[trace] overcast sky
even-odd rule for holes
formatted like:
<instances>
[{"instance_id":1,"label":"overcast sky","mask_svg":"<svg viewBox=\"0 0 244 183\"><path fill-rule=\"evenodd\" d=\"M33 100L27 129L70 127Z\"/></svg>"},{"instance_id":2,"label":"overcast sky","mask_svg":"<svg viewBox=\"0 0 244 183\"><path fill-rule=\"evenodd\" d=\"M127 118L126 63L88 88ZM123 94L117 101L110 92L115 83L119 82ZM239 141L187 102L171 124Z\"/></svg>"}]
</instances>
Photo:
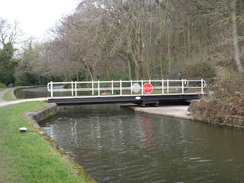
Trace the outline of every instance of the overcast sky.
<instances>
[{"instance_id":1,"label":"overcast sky","mask_svg":"<svg viewBox=\"0 0 244 183\"><path fill-rule=\"evenodd\" d=\"M42 39L47 32L48 29L54 25L64 15L72 13L75 9L79 1L77 0L0 0L0 17L4 19L8 19L10 23L13 23L15 20L19 22L20 27L23 31L28 37L32 36L37 38Z\"/></svg>"}]
</instances>

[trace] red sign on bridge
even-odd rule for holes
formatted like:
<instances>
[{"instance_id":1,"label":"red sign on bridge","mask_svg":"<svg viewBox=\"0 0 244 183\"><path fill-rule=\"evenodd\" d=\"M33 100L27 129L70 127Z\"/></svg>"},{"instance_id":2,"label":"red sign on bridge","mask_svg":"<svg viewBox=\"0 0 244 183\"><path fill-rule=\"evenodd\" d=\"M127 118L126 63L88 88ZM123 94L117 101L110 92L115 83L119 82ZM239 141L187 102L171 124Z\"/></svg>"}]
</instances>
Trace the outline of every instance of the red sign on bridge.
<instances>
[{"instance_id":1,"label":"red sign on bridge","mask_svg":"<svg viewBox=\"0 0 244 183\"><path fill-rule=\"evenodd\" d=\"M153 90L153 86L149 83L147 83L143 85L143 89L144 93L148 93L148 94L152 92Z\"/></svg>"}]
</instances>

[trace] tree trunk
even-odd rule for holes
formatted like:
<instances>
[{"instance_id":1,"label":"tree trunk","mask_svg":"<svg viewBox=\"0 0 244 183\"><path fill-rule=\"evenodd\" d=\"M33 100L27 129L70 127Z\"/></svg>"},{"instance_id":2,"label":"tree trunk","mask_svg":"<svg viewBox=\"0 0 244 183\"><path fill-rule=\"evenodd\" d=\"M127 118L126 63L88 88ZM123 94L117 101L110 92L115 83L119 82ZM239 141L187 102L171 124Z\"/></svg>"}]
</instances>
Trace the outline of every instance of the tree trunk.
<instances>
[{"instance_id":1,"label":"tree trunk","mask_svg":"<svg viewBox=\"0 0 244 183\"><path fill-rule=\"evenodd\" d=\"M134 61L135 65L135 79L138 80L139 80L140 76L140 63L137 59L132 51L131 52L132 60Z\"/></svg>"},{"instance_id":2,"label":"tree trunk","mask_svg":"<svg viewBox=\"0 0 244 183\"><path fill-rule=\"evenodd\" d=\"M94 79L91 68L89 66L85 60L84 62L85 64L88 72L91 80L95 80Z\"/></svg>"},{"instance_id":3,"label":"tree trunk","mask_svg":"<svg viewBox=\"0 0 244 183\"><path fill-rule=\"evenodd\" d=\"M240 55L240 50L238 42L238 38L237 25L236 8L236 1L232 1L234 2L231 2L231 10L232 26L232 30L233 42L235 58L235 61L238 68L239 72L244 72L244 70L241 64Z\"/></svg>"}]
</instances>

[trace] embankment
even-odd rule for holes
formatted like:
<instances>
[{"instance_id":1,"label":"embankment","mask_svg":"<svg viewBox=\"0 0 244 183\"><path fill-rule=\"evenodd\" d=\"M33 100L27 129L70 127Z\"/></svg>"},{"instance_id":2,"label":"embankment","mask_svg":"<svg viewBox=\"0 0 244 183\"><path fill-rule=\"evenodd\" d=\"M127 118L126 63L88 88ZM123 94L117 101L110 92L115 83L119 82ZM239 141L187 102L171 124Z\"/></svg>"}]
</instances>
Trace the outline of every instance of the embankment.
<instances>
[{"instance_id":1,"label":"embankment","mask_svg":"<svg viewBox=\"0 0 244 183\"><path fill-rule=\"evenodd\" d=\"M58 113L59 111L58 107L57 105L53 103L50 103L45 106L33 111L25 113L24 116L32 123L33 127L37 130L36 133L37 133L44 139L48 141L51 146L55 148L60 155L70 164L71 164L73 168L76 172L76 174L80 176L85 177L85 180L90 183L95 183L96 181L90 177L80 165L74 161L74 159L61 148L47 133L45 133L39 125L40 122Z\"/></svg>"}]
</instances>

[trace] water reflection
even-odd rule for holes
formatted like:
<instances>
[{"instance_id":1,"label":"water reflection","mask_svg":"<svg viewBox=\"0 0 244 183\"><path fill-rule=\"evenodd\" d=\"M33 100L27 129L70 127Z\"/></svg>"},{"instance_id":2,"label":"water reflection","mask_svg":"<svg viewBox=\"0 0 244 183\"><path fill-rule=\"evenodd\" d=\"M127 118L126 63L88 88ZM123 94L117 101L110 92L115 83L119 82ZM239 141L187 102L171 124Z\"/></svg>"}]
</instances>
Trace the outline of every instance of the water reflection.
<instances>
[{"instance_id":1,"label":"water reflection","mask_svg":"<svg viewBox=\"0 0 244 183\"><path fill-rule=\"evenodd\" d=\"M152 136L153 136L152 132L153 134L151 127L151 122L149 117L148 116L144 116L142 117L143 125L144 134L146 149L149 151L153 150L153 141Z\"/></svg>"},{"instance_id":2,"label":"water reflection","mask_svg":"<svg viewBox=\"0 0 244 183\"><path fill-rule=\"evenodd\" d=\"M50 92L47 91L47 87L36 87L32 88L29 88L19 89L15 91L15 94L16 98L22 99L27 98L33 98L46 97L50 97Z\"/></svg>"},{"instance_id":3,"label":"water reflection","mask_svg":"<svg viewBox=\"0 0 244 183\"><path fill-rule=\"evenodd\" d=\"M20 99L31 98L51 97L51 93L47 90L47 87L30 87L32 88L17 89L15 92L15 94L16 98ZM67 89L65 89L64 88L62 85L58 85L53 87L56 89L63 89L65 90L64 91L54 92L53 95L57 97L58 96L62 96L62 97L66 96L69 97L73 96L72 93L69 88ZM90 95L89 92L77 92L78 96L85 95Z\"/></svg>"},{"instance_id":4,"label":"water reflection","mask_svg":"<svg viewBox=\"0 0 244 183\"><path fill-rule=\"evenodd\" d=\"M129 110L121 109L116 105L92 105L94 106L67 107L63 108L61 113L43 124L45 130L69 153L85 168L87 172L99 182L113 183L126 182L134 183L149 182L239 182L244 180L243 170L244 171L244 131L227 128L210 126L203 124L184 120L150 115L139 113L135 113Z\"/></svg>"}]
</instances>

